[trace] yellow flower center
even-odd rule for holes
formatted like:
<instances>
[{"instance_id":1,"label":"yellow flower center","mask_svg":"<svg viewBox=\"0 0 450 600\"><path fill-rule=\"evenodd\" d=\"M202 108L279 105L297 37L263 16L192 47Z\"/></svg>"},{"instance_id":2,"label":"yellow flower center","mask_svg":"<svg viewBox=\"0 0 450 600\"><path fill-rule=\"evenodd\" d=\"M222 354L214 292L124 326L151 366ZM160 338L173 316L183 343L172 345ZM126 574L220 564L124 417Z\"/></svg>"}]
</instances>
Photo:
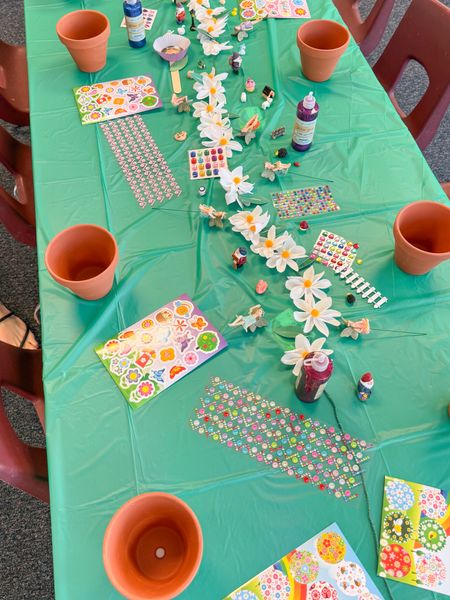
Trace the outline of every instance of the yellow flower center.
<instances>
[{"instance_id":1,"label":"yellow flower center","mask_svg":"<svg viewBox=\"0 0 450 600\"><path fill-rule=\"evenodd\" d=\"M254 225L253 225L249 227L249 230L253 232L257 231L256 230L256 226Z\"/></svg>"},{"instance_id":2,"label":"yellow flower center","mask_svg":"<svg viewBox=\"0 0 450 600\"><path fill-rule=\"evenodd\" d=\"M210 34L212 32L214 31L214 27L210 25L207 30Z\"/></svg>"},{"instance_id":3,"label":"yellow flower center","mask_svg":"<svg viewBox=\"0 0 450 600\"><path fill-rule=\"evenodd\" d=\"M223 146L227 145L228 141L226 138L222 137L219 141L219 145Z\"/></svg>"},{"instance_id":4,"label":"yellow flower center","mask_svg":"<svg viewBox=\"0 0 450 600\"><path fill-rule=\"evenodd\" d=\"M282 250L281 257L284 259L289 259L291 255L289 250L284 250L283 252Z\"/></svg>"},{"instance_id":5,"label":"yellow flower center","mask_svg":"<svg viewBox=\"0 0 450 600\"><path fill-rule=\"evenodd\" d=\"M301 357L304 359L307 355L309 353L308 350L303 350L301 353Z\"/></svg>"},{"instance_id":6,"label":"yellow flower center","mask_svg":"<svg viewBox=\"0 0 450 600\"><path fill-rule=\"evenodd\" d=\"M210 93L213 95L217 93L217 91L215 87L211 87L210 89Z\"/></svg>"},{"instance_id":7,"label":"yellow flower center","mask_svg":"<svg viewBox=\"0 0 450 600\"><path fill-rule=\"evenodd\" d=\"M208 113L213 111L214 109L214 107L210 104L209 103L206 107L206 112L208 112Z\"/></svg>"},{"instance_id":8,"label":"yellow flower center","mask_svg":"<svg viewBox=\"0 0 450 600\"><path fill-rule=\"evenodd\" d=\"M237 185L241 183L241 178L237 177L236 176L233 180L233 182Z\"/></svg>"},{"instance_id":9,"label":"yellow flower center","mask_svg":"<svg viewBox=\"0 0 450 600\"><path fill-rule=\"evenodd\" d=\"M310 288L312 284L311 280L304 280L303 284L305 288Z\"/></svg>"},{"instance_id":10,"label":"yellow flower center","mask_svg":"<svg viewBox=\"0 0 450 600\"><path fill-rule=\"evenodd\" d=\"M310 316L314 318L319 317L320 313L320 311L316 308L312 308L310 312Z\"/></svg>"},{"instance_id":11,"label":"yellow flower center","mask_svg":"<svg viewBox=\"0 0 450 600\"><path fill-rule=\"evenodd\" d=\"M254 219L253 215L249 214L248 216L247 214L246 221L248 223L252 223Z\"/></svg>"},{"instance_id":12,"label":"yellow flower center","mask_svg":"<svg viewBox=\"0 0 450 600\"><path fill-rule=\"evenodd\" d=\"M206 13L209 15L213 14L213 9L210 8L206 10Z\"/></svg>"},{"instance_id":13,"label":"yellow flower center","mask_svg":"<svg viewBox=\"0 0 450 600\"><path fill-rule=\"evenodd\" d=\"M270 248L274 247L272 246L274 245L272 240L268 239L265 242L265 247Z\"/></svg>"}]
</instances>

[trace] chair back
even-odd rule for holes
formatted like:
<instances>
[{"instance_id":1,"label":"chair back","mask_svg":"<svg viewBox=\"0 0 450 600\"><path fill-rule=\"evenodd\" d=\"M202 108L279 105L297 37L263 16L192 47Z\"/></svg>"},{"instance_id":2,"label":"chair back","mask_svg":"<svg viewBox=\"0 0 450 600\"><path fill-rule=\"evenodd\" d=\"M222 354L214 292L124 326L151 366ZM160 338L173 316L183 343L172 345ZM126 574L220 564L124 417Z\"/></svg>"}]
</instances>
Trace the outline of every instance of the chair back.
<instances>
[{"instance_id":1,"label":"chair back","mask_svg":"<svg viewBox=\"0 0 450 600\"><path fill-rule=\"evenodd\" d=\"M26 50L24 46L10 45L0 40L0 118L16 125L29 125L29 106L28 83L28 73L26 55Z\"/></svg>"},{"instance_id":2,"label":"chair back","mask_svg":"<svg viewBox=\"0 0 450 600\"><path fill-rule=\"evenodd\" d=\"M0 388L4 387L34 402L43 400L44 396L42 378L42 352L40 349L34 350L22 349L0 341Z\"/></svg>"}]
</instances>

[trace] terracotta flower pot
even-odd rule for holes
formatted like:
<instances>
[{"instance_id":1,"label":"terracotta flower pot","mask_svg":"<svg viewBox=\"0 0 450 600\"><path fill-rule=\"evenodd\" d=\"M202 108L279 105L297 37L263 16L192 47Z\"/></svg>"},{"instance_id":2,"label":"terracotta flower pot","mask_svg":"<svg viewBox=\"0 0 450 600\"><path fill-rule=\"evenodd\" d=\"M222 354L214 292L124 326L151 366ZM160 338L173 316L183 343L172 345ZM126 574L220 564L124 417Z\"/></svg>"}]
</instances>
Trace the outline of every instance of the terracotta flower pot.
<instances>
[{"instance_id":1,"label":"terracotta flower pot","mask_svg":"<svg viewBox=\"0 0 450 600\"><path fill-rule=\"evenodd\" d=\"M56 26L56 31L60 40L67 48L78 67L81 71L88 72L94 72L98 71L104 67L106 63L107 44L110 33L110 26L108 18L101 12L93 10L78 10L67 14L60 19Z\"/></svg>"},{"instance_id":2,"label":"terracotta flower pot","mask_svg":"<svg viewBox=\"0 0 450 600\"><path fill-rule=\"evenodd\" d=\"M70 227L60 232L50 241L45 254L45 264L51 276L59 283L73 292L80 297L89 300L95 300L103 297L111 290L114 278L114 272L118 262L118 249L116 241L112 234L102 227L91 224L83 224Z\"/></svg>"},{"instance_id":3,"label":"terracotta flower pot","mask_svg":"<svg viewBox=\"0 0 450 600\"><path fill-rule=\"evenodd\" d=\"M331 76L340 58L346 50L350 40L350 36L349 32L343 25L331 20L310 20L298 28L297 35L297 44L300 51L300 55L302 70L305 76L309 79L316 82L322 82L328 80Z\"/></svg>"},{"instance_id":4,"label":"terracotta flower pot","mask_svg":"<svg viewBox=\"0 0 450 600\"><path fill-rule=\"evenodd\" d=\"M395 220L393 230L395 242L395 261L399 268L410 274L417 275L425 274L444 261L450 259L450 206L430 201L418 201L405 206L398 214Z\"/></svg>"},{"instance_id":5,"label":"terracotta flower pot","mask_svg":"<svg viewBox=\"0 0 450 600\"><path fill-rule=\"evenodd\" d=\"M164 493L147 493L135 497L128 501L115 513L106 530L103 546L103 561L108 577L116 589L129 600L169 600L176 597L190 584L200 565L203 547L203 540L200 525L194 513L186 503L172 495Z\"/></svg>"}]
</instances>

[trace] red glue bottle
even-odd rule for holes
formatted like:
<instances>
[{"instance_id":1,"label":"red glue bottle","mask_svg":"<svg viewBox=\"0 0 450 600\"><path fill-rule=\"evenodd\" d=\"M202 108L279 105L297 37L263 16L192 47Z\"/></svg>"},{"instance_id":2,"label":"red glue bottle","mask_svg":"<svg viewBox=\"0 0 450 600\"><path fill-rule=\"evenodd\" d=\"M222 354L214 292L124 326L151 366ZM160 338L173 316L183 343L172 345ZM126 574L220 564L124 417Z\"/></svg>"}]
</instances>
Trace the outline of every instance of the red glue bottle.
<instances>
[{"instance_id":1,"label":"red glue bottle","mask_svg":"<svg viewBox=\"0 0 450 600\"><path fill-rule=\"evenodd\" d=\"M333 362L327 355L319 351L315 351L307 354L304 360L301 371L297 379L295 386L295 391L298 398L303 402L310 403L317 401L323 392L327 383L331 376L333 369Z\"/></svg>"},{"instance_id":2,"label":"red glue bottle","mask_svg":"<svg viewBox=\"0 0 450 600\"><path fill-rule=\"evenodd\" d=\"M292 139L292 146L295 150L300 152L308 150L311 147L318 115L319 111L319 106L314 97L313 92L309 92L309 93L297 106L297 112Z\"/></svg>"}]
</instances>

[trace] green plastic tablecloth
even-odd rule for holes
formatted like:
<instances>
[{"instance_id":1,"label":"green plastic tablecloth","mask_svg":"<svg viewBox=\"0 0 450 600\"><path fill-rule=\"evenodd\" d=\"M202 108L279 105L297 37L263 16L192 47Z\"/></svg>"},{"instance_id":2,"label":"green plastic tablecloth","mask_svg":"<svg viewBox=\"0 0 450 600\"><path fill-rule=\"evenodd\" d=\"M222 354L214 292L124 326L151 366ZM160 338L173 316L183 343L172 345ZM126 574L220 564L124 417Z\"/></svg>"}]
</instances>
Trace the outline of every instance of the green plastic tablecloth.
<instances>
[{"instance_id":1,"label":"green plastic tablecloth","mask_svg":"<svg viewBox=\"0 0 450 600\"><path fill-rule=\"evenodd\" d=\"M230 166L243 165L259 195L331 181L332 191L342 211L309 218L310 230L301 235L296 219L285 223L295 239L310 249L322 226L360 244L361 274L388 296L390 302L377 312L359 298L352 308L345 305L346 286L336 278L331 292L335 307L349 318L370 316L373 327L407 333L376 332L356 342L341 339L334 328L327 345L334 349L335 372L327 388L337 405L339 419L346 431L375 444L365 472L370 505L362 495L348 504L299 481L269 469L193 432L187 424L211 375L220 375L331 425L337 423L325 397L313 406L300 406L293 392L293 374L279 361L286 343L268 328L253 335L226 327L235 315L256 303L255 282L264 277L270 289L260 300L270 321L292 305L284 288L285 276L267 269L262 258L252 254L242 272L232 271L230 255L243 239L228 226L223 232L212 230L197 216L198 184L188 181L186 149L201 146L195 119L189 114L178 114L169 102L172 93L168 68L151 49L154 38L175 26L173 5L167 1L150 5L159 11L146 48L137 51L128 47L120 0L25 0L43 338L46 415L56 595L59 600L101 600L120 597L109 583L102 564L102 539L107 524L118 507L137 493L160 490L180 495L196 511L204 533L204 558L195 580L181 597L196 600L219 599L331 522L337 522L386 598L390 595L384 581L376 576L377 549L369 524L369 513L378 533L384 474L388 474L450 490L450 427L446 413L449 398L450 263L443 264L426 276L414 277L402 273L393 262L392 223L400 207L417 199L445 200L441 188L353 41L330 81L318 85L302 77L294 34L301 21L273 20L259 24L247 40L242 72L225 81L229 110L237 112L244 107L239 100L246 76L256 79L257 89L246 105L260 106L262 86L269 84L278 93L256 142L231 158ZM185 291L226 336L230 347L143 407L133 413L92 349L99 343ZM151 72L163 97L164 109L142 116L184 190L181 196L165 203L160 210L139 208L98 125L81 126L72 93L73 86ZM121 255L113 291L101 301L89 302L78 299L51 279L42 259L48 241L65 226L91 221L108 227L117 238ZM107 67L93 75L80 73L55 35L55 23L64 13L80 8L96 8L108 15L111 25ZM321 107L314 145L306 154L289 153L289 160L302 162L277 184L260 179L264 161L273 159L274 149L289 145L296 103L312 88ZM356 400L355 385L361 373L371 369L376 381L374 393L365 405ZM387 582L392 598L424 600L438 595L398 583ZM340 18L329 0L308 0L313 18ZM186 70L196 67L201 48L190 32L192 43L188 66L181 74L183 91L194 97ZM218 181L210 181L206 200L221 209L225 204ZM229 71L226 54L204 60L208 67ZM273 142L270 130L285 124L287 136ZM184 144L173 141L173 133L184 128L189 134ZM274 208L268 203L273 220L277 224Z\"/></svg>"}]
</instances>

